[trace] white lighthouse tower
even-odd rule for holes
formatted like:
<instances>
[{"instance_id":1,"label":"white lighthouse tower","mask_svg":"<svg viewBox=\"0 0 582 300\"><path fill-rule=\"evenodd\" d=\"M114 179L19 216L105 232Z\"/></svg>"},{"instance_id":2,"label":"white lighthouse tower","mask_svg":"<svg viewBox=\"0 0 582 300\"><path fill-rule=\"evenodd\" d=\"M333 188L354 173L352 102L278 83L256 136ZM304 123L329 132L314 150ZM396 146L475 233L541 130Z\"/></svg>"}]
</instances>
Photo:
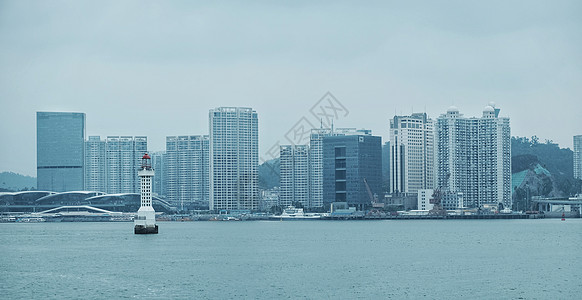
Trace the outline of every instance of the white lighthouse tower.
<instances>
[{"instance_id":1,"label":"white lighthouse tower","mask_svg":"<svg viewBox=\"0 0 582 300\"><path fill-rule=\"evenodd\" d=\"M142 163L138 173L141 184L140 190L141 198L141 204L134 222L135 225L134 230L135 234L158 234L158 227L155 223L155 212L152 206L152 179L154 175L154 171L151 165L151 157L146 153L142 158Z\"/></svg>"}]
</instances>

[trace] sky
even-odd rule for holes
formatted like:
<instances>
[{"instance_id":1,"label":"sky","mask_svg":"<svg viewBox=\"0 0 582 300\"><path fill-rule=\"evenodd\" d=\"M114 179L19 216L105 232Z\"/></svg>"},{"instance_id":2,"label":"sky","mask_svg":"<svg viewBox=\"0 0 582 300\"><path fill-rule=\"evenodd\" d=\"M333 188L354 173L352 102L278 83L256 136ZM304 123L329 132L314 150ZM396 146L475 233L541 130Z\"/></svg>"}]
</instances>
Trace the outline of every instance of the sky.
<instances>
[{"instance_id":1,"label":"sky","mask_svg":"<svg viewBox=\"0 0 582 300\"><path fill-rule=\"evenodd\" d=\"M253 107L259 115L260 157L268 158L269 149L279 142L284 144L286 134L301 120L312 117L309 110L329 91L345 109L334 121L336 127L367 128L387 142L389 121L393 116L424 112L435 119L453 104L466 116L481 116L483 108L493 100L501 110L501 116L510 117L512 136L538 136L541 141L550 140L571 149L573 135L582 134L582 1L232 1L10 1L0 0L0 170L36 176L36 111L70 111L86 113L86 135L147 135L149 151L165 150L165 136L208 134L208 111L223 106Z\"/></svg>"}]
</instances>

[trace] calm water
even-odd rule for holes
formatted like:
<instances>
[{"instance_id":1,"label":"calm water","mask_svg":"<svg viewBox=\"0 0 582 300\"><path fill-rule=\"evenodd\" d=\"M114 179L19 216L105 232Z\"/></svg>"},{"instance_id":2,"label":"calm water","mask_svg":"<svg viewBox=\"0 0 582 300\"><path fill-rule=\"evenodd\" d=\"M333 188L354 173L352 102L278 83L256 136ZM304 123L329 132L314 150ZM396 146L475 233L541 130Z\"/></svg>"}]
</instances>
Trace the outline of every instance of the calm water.
<instances>
[{"instance_id":1,"label":"calm water","mask_svg":"<svg viewBox=\"0 0 582 300\"><path fill-rule=\"evenodd\" d=\"M267 299L290 298L326 299L383 298L467 298L582 299L582 219L572 219L562 222L558 219L541 220L385 221L211 222L160 223L160 235L133 235L133 223L74 223L0 224L0 297L4 299L87 298L105 299L120 298L187 298L192 299L257 298Z\"/></svg>"}]
</instances>

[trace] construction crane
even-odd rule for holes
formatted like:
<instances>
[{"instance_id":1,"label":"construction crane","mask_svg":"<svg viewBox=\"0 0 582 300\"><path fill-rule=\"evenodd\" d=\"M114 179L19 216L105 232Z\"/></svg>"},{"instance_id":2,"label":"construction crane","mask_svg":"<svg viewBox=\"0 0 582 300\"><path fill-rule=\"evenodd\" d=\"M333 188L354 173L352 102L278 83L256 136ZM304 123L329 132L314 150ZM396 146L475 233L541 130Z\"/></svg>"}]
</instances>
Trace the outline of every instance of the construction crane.
<instances>
[{"instance_id":1,"label":"construction crane","mask_svg":"<svg viewBox=\"0 0 582 300\"><path fill-rule=\"evenodd\" d=\"M430 204L433 204L433 208L429 211L429 215L436 215L443 216L447 215L447 211L441 207L441 201L443 196L443 192L442 192L440 187L437 187L434 191L432 196L430 200L429 201Z\"/></svg>"},{"instance_id":2,"label":"construction crane","mask_svg":"<svg viewBox=\"0 0 582 300\"><path fill-rule=\"evenodd\" d=\"M364 178L363 181L367 190L367 192L371 202L373 208L384 208L384 203L380 203L378 200L378 199L377 195L373 194L370 188L366 178Z\"/></svg>"}]
</instances>

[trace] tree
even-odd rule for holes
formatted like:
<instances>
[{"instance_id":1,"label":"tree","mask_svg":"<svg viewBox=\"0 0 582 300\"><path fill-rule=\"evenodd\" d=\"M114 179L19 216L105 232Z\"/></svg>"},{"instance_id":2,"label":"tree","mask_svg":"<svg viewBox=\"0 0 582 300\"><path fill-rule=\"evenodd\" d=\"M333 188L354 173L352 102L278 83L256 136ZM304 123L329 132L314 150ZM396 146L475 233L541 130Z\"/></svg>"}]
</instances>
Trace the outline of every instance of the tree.
<instances>
[{"instance_id":1,"label":"tree","mask_svg":"<svg viewBox=\"0 0 582 300\"><path fill-rule=\"evenodd\" d=\"M303 204L301 202L297 201L295 201L294 203L293 201L293 206L297 208L304 208Z\"/></svg>"},{"instance_id":2,"label":"tree","mask_svg":"<svg viewBox=\"0 0 582 300\"><path fill-rule=\"evenodd\" d=\"M272 214L279 215L282 213L283 209L281 206L277 205L270 207L270 211Z\"/></svg>"},{"instance_id":3,"label":"tree","mask_svg":"<svg viewBox=\"0 0 582 300\"><path fill-rule=\"evenodd\" d=\"M535 135L531 137L531 144L532 146L535 145L539 144L539 138Z\"/></svg>"}]
</instances>

